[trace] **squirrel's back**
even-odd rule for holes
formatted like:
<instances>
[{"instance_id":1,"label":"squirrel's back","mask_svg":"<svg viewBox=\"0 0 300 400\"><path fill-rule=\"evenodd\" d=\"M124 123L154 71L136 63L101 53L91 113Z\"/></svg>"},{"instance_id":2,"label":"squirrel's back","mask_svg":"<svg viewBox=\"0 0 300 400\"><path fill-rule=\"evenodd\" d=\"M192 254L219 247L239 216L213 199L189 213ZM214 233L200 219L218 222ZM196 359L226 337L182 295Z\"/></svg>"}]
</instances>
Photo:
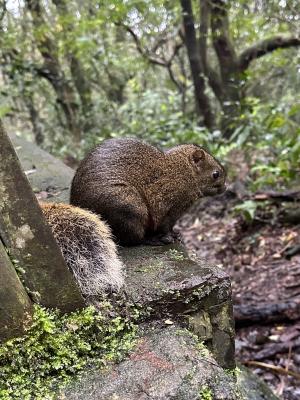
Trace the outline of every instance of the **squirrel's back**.
<instances>
[{"instance_id":1,"label":"squirrel's back","mask_svg":"<svg viewBox=\"0 0 300 400\"><path fill-rule=\"evenodd\" d=\"M76 205L80 203L86 193L93 191L90 183L93 182L93 186L101 185L103 186L108 183L121 184L143 185L143 182L147 180L147 177L151 172L164 157L164 153L153 146L136 139L125 138L121 139L114 139L106 140L91 151L80 164L73 179L71 190L71 203Z\"/></svg>"}]
</instances>

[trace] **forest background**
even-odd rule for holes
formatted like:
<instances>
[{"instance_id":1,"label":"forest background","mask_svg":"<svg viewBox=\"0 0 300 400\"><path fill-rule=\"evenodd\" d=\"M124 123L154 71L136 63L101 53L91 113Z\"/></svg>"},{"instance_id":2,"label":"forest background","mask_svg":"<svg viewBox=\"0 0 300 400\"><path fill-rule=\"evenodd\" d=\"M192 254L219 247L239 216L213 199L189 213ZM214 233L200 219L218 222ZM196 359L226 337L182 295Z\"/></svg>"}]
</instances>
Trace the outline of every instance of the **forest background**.
<instances>
[{"instance_id":1,"label":"forest background","mask_svg":"<svg viewBox=\"0 0 300 400\"><path fill-rule=\"evenodd\" d=\"M193 142L204 145L223 159L237 149L242 149L250 169L246 177L256 188L262 185L280 186L289 185L299 172L300 143L299 138L300 103L299 28L300 7L298 0L280 1L164 1L108 1L24 0L26 1L1 1L0 96L0 116L5 117L13 131L31 139L52 153L75 163L92 147L106 138L128 135L139 137L164 147L169 147L178 143ZM238 168L233 168L233 173L238 175Z\"/></svg>"}]
</instances>

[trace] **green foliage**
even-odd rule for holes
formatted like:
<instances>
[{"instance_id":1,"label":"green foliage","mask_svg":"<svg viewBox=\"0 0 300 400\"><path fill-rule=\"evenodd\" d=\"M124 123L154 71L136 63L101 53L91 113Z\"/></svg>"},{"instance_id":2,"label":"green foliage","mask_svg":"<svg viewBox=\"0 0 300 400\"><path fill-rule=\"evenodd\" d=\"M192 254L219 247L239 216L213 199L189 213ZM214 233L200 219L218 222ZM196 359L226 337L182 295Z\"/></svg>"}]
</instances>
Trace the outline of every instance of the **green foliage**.
<instances>
[{"instance_id":1,"label":"green foliage","mask_svg":"<svg viewBox=\"0 0 300 400\"><path fill-rule=\"evenodd\" d=\"M194 143L202 145L209 148L216 145L217 141L221 134L218 130L212 133L203 127L199 126L191 111L184 113L180 109L180 96L171 90L165 89L155 91L148 90L138 96L133 96L122 106L116 112L119 123L119 127L110 134L114 137L134 136L165 148L169 148L182 143ZM140 91L141 87L136 89Z\"/></svg>"},{"instance_id":2,"label":"green foliage","mask_svg":"<svg viewBox=\"0 0 300 400\"><path fill-rule=\"evenodd\" d=\"M200 390L199 395L199 400L213 400L213 395L211 389L207 386L205 386Z\"/></svg>"},{"instance_id":3,"label":"green foliage","mask_svg":"<svg viewBox=\"0 0 300 400\"><path fill-rule=\"evenodd\" d=\"M185 260L186 258L187 257L183 254L184 253L176 249L170 249L168 252L169 255L171 259L176 260L176 261Z\"/></svg>"},{"instance_id":4,"label":"green foliage","mask_svg":"<svg viewBox=\"0 0 300 400\"><path fill-rule=\"evenodd\" d=\"M257 202L250 200L248 200L244 202L235 206L233 209L234 212L238 214L241 214L248 223L252 222L255 216L255 213L257 209Z\"/></svg>"},{"instance_id":5,"label":"green foliage","mask_svg":"<svg viewBox=\"0 0 300 400\"><path fill-rule=\"evenodd\" d=\"M93 307L89 307L84 310L61 316L58 312L52 311L36 306L32 325L25 336L8 341L0 346L0 399L52 399L51 391L67 382L73 376L79 372L86 366L102 366L111 361L117 361L132 348L135 342L135 326L132 320L118 316L112 316L113 310L109 302L101 302L101 312L97 312Z\"/></svg>"},{"instance_id":6,"label":"green foliage","mask_svg":"<svg viewBox=\"0 0 300 400\"><path fill-rule=\"evenodd\" d=\"M220 150L225 157L233 149L242 149L247 156L247 160L250 167L249 181L253 190L271 187L274 190L279 190L296 182L299 176L300 156L300 102L297 103L294 98L286 97L276 104L268 103L263 103L256 99L252 98L248 100L251 105L251 112L246 116L240 116L248 122L241 124L231 138L230 143L223 145Z\"/></svg>"},{"instance_id":7,"label":"green foliage","mask_svg":"<svg viewBox=\"0 0 300 400\"><path fill-rule=\"evenodd\" d=\"M259 106L260 109L254 122L260 133L256 135L256 143L249 141L248 146L249 150L255 155L255 161L252 165L251 170L254 188L258 188L262 186L268 186L279 189L296 180L299 175L300 155L300 130L299 126L300 116L300 104L294 104L285 103L274 106L264 105Z\"/></svg>"},{"instance_id":8,"label":"green foliage","mask_svg":"<svg viewBox=\"0 0 300 400\"><path fill-rule=\"evenodd\" d=\"M43 23L37 24L23 2L18 3L8 2L6 10L1 21L1 67L0 116L9 115L11 130L27 138L37 139L40 133L42 147L60 157L70 155L80 160L87 151L106 138L128 136L138 137L165 148L182 143L196 143L206 147L225 162L233 149L240 149L246 153L250 167L249 182L254 190L265 187L281 188L291 184L299 175L299 162L300 146L299 142L300 108L299 48L279 49L252 62L240 78L241 93L245 98L237 128L229 142L223 141L221 131L209 132L199 125L195 111L193 85L185 47L179 48L170 65L174 77L177 82L176 86L167 69L149 62L149 56L165 61L170 59L172 46L180 42L178 31L182 19L180 2L154 0L138 1L105 0L101 5L93 0L78 2L72 0L60 3L67 5L63 13L53 2L41 3ZM293 35L296 31L300 6L296 0L285 2L248 2L242 0L237 2L231 2L229 12L230 32L237 55L258 41L281 34ZM79 140L70 130L62 102L49 78L45 77L43 54L39 45L46 38L50 39L59 63L59 75L73 90L74 97L70 103L81 133ZM210 32L208 39L208 58L215 70L219 70ZM207 93L219 122L222 116L219 104L208 85ZM132 28L138 40L140 49L130 34L126 32L124 25ZM193 1L195 18L199 16L199 2ZM79 75L74 74L74 60L78 62L81 71ZM87 77L84 85L79 78ZM84 99L88 100L88 106L84 106Z\"/></svg>"}]
</instances>

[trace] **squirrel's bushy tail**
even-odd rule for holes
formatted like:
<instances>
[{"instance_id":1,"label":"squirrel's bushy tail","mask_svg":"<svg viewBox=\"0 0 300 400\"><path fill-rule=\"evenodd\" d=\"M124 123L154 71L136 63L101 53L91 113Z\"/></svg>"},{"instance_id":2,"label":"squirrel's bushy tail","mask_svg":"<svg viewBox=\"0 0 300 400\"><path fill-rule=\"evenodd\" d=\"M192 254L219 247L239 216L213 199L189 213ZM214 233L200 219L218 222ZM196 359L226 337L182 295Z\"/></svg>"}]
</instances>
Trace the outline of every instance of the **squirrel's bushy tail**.
<instances>
[{"instance_id":1,"label":"squirrel's bushy tail","mask_svg":"<svg viewBox=\"0 0 300 400\"><path fill-rule=\"evenodd\" d=\"M116 246L111 236L110 228L96 215L80 208L65 204L53 204L40 203L41 207L45 217L52 230L54 236L60 248L67 265L73 273L83 295L87 297L101 294L111 291L118 291L122 286L124 282L124 265L118 256Z\"/></svg>"}]
</instances>

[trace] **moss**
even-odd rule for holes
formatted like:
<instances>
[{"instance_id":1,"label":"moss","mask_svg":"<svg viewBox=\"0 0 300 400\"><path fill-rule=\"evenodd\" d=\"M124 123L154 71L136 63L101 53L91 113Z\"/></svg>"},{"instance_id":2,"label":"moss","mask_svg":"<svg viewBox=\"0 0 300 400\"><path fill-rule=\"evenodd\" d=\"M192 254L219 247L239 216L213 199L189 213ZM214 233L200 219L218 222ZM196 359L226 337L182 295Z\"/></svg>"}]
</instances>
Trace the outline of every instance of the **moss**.
<instances>
[{"instance_id":1,"label":"moss","mask_svg":"<svg viewBox=\"0 0 300 400\"><path fill-rule=\"evenodd\" d=\"M211 354L209 350L202 341L200 341L198 336L197 335L186 328L181 328L183 329L178 329L176 330L176 334L180 336L185 336L191 338L194 342L195 347L199 352L202 357L207 357L211 356Z\"/></svg>"},{"instance_id":2,"label":"moss","mask_svg":"<svg viewBox=\"0 0 300 400\"><path fill-rule=\"evenodd\" d=\"M176 249L170 249L168 252L169 257L173 260L178 261L187 259L187 258L184 253Z\"/></svg>"},{"instance_id":3,"label":"moss","mask_svg":"<svg viewBox=\"0 0 300 400\"><path fill-rule=\"evenodd\" d=\"M152 271L156 269L164 268L164 263L160 260L158 260L158 261L152 264L148 265L142 265L136 269L136 272L146 273L150 273Z\"/></svg>"},{"instance_id":4,"label":"moss","mask_svg":"<svg viewBox=\"0 0 300 400\"><path fill-rule=\"evenodd\" d=\"M211 356L211 354L209 350L205 345L203 342L199 341L196 346L199 351L199 352L202 357L207 357Z\"/></svg>"},{"instance_id":5,"label":"moss","mask_svg":"<svg viewBox=\"0 0 300 400\"><path fill-rule=\"evenodd\" d=\"M204 386L199 392L199 400L213 400L213 397L211 389L207 386Z\"/></svg>"},{"instance_id":6,"label":"moss","mask_svg":"<svg viewBox=\"0 0 300 400\"><path fill-rule=\"evenodd\" d=\"M112 361L119 361L135 344L136 327L134 322L137 317L123 317L116 315L110 303L101 302L101 312L96 311L92 306L80 311L61 316L57 311L52 311L36 306L32 325L25 336L8 341L0 346L0 399L52 399L54 390L64 385L75 375L87 366L95 366L102 367Z\"/></svg>"},{"instance_id":7,"label":"moss","mask_svg":"<svg viewBox=\"0 0 300 400\"><path fill-rule=\"evenodd\" d=\"M236 367L232 369L226 368L225 367L224 371L227 375L232 376L235 378L237 378L242 372L240 368L238 367Z\"/></svg>"}]
</instances>

